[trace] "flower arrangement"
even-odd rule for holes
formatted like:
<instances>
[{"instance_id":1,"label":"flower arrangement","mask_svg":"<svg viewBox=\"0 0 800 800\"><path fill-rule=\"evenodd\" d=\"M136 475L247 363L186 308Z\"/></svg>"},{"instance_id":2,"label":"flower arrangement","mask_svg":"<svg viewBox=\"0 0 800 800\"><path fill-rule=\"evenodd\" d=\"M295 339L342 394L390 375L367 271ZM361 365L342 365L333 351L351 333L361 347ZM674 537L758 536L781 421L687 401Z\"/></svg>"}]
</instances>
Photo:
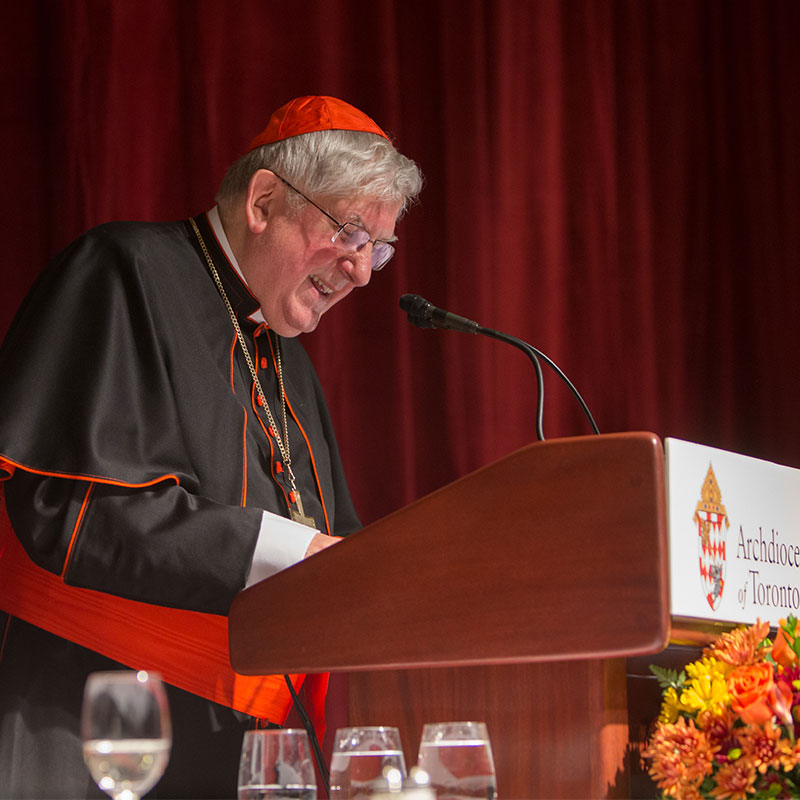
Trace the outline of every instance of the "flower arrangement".
<instances>
[{"instance_id":1,"label":"flower arrangement","mask_svg":"<svg viewBox=\"0 0 800 800\"><path fill-rule=\"evenodd\" d=\"M769 638L769 624L761 622L725 633L703 651L702 658L687 665L682 673L651 666L664 691L660 716L643 755L649 762L649 772L666 798L740 800L800 797L800 634L797 618L782 619L773 642Z\"/></svg>"}]
</instances>

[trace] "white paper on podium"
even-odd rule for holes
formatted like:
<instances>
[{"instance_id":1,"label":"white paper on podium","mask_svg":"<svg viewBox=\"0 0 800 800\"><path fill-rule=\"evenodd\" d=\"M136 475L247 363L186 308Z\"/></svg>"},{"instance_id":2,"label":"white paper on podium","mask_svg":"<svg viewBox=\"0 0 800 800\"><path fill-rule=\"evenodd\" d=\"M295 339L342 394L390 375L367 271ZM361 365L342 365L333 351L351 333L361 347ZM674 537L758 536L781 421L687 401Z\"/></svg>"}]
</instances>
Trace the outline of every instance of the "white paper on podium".
<instances>
[{"instance_id":1,"label":"white paper on podium","mask_svg":"<svg viewBox=\"0 0 800 800\"><path fill-rule=\"evenodd\" d=\"M723 623L751 623L759 619L776 626L780 618L792 614L800 618L800 470L726 451L676 439L665 439L670 563L671 616Z\"/></svg>"}]
</instances>

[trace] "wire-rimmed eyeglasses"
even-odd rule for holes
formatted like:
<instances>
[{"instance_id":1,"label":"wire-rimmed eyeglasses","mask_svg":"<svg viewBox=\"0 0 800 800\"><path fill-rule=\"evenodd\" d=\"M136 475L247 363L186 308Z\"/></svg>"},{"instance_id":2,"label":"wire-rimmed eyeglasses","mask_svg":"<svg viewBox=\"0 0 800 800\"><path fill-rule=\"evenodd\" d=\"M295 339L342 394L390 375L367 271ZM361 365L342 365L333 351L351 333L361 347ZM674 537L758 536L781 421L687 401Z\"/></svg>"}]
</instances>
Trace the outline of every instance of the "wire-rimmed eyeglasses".
<instances>
[{"instance_id":1,"label":"wire-rimmed eyeglasses","mask_svg":"<svg viewBox=\"0 0 800 800\"><path fill-rule=\"evenodd\" d=\"M372 243L372 249L370 265L373 271L381 270L393 257L395 249L391 243L376 239L370 239L370 234L364 227L353 222L340 223L338 220L273 170L274 174L290 189L299 195L333 222L337 229L331 238L331 242L350 250L357 252L361 251L368 243Z\"/></svg>"}]
</instances>

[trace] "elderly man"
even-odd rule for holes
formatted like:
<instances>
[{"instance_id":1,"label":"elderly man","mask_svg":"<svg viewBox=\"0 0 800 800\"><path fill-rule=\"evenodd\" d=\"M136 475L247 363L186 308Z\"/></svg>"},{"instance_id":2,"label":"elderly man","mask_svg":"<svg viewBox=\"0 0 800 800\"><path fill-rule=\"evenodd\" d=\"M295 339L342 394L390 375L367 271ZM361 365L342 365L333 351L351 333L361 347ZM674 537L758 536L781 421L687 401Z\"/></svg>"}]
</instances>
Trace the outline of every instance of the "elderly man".
<instances>
[{"instance_id":1,"label":"elderly man","mask_svg":"<svg viewBox=\"0 0 800 800\"><path fill-rule=\"evenodd\" d=\"M238 591L332 544L360 526L346 485L325 401L311 363L296 336L315 329L322 314L389 262L397 219L422 188L417 165L397 152L384 132L364 113L333 97L303 97L281 108L223 179L214 209L191 220L169 224L111 223L92 230L71 244L49 265L24 303L0 351L0 473L5 491L0 568L0 745L0 797L78 797L98 794L82 762L79 721L83 683L91 671L157 666L167 679L174 734L173 756L156 796L215 797L234 795L241 733L250 726L283 723L293 700L281 675L257 679L237 694L239 682L205 652L219 647L218 623ZM41 587L42 599L29 602L24 574ZM172 634L183 643L176 656L169 647ZM324 683L309 694L324 698Z\"/></svg>"}]
</instances>

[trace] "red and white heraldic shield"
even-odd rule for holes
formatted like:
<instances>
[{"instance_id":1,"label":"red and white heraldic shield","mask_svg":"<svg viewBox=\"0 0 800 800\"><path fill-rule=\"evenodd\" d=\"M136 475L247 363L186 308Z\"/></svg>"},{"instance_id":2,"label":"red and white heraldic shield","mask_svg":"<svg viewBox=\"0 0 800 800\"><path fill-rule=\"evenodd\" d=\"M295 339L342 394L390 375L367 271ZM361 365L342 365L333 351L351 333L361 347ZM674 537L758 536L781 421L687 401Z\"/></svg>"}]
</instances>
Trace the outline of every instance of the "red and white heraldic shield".
<instances>
[{"instance_id":1,"label":"red and white heraldic shield","mask_svg":"<svg viewBox=\"0 0 800 800\"><path fill-rule=\"evenodd\" d=\"M710 463L701 491L701 499L697 504L693 520L697 526L699 566L702 588L707 601L712 610L717 610L725 588L726 568L726 532L730 524L725 508L721 502L721 492L716 480L712 465Z\"/></svg>"}]
</instances>

